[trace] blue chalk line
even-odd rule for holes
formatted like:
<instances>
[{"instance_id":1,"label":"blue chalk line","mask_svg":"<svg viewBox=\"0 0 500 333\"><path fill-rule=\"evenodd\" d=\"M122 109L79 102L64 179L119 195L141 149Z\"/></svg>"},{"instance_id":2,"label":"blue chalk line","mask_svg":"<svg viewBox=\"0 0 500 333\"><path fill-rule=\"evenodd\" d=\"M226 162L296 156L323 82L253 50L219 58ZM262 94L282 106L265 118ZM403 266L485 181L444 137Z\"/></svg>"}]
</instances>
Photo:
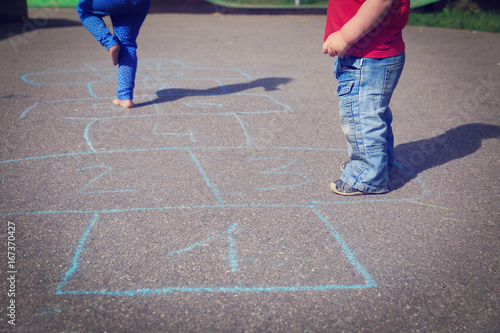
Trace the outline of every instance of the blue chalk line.
<instances>
[{"instance_id":1,"label":"blue chalk line","mask_svg":"<svg viewBox=\"0 0 500 333\"><path fill-rule=\"evenodd\" d=\"M331 285L323 285L281 286L256 286L244 287L240 286L228 287L182 287L160 288L155 289L145 288L120 291L96 290L63 290L63 287L70 285L69 280L77 270L78 265L78 261L84 248L84 245L89 234L97 221L99 214L95 212L93 218L90 224L85 231L77 247L70 269L63 274L60 284L56 288L55 293L59 295L97 295L120 296L145 296L159 294L188 293L211 293L222 292L226 293L249 292L286 292L309 291L343 290L360 289L364 289L376 287L377 285L371 276L357 260L354 254L347 246L337 231L326 217L319 212L315 206L308 206L323 223L342 250L348 260L358 272L362 275L366 282L364 284L344 285L333 284ZM230 262L232 272L236 272L238 267L236 248L234 237L233 235L238 223L234 221L226 232L213 236L210 236L206 239L191 245L183 249L169 253L168 255L177 255L194 249L215 239L226 235L228 243L228 259Z\"/></svg>"}]
</instances>

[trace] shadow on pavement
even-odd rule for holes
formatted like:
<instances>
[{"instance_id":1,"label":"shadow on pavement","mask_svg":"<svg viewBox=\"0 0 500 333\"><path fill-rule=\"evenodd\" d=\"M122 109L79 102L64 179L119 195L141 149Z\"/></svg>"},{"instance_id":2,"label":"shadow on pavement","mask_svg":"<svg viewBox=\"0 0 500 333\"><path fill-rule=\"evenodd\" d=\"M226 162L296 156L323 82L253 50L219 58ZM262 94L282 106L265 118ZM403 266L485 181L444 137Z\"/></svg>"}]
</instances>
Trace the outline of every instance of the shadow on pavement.
<instances>
[{"instance_id":1,"label":"shadow on pavement","mask_svg":"<svg viewBox=\"0 0 500 333\"><path fill-rule=\"evenodd\" d=\"M500 127L493 125L481 123L473 123L459 126L449 130L443 134L432 138L398 145L395 149L396 160L408 172L415 176L428 169L445 164L453 160L462 158L475 152L481 148L484 139L500 138ZM398 168L390 175L389 187L391 191L396 190L400 188L413 179L412 177Z\"/></svg>"},{"instance_id":2,"label":"shadow on pavement","mask_svg":"<svg viewBox=\"0 0 500 333\"><path fill-rule=\"evenodd\" d=\"M156 92L157 98L151 101L136 104L136 107L139 107L149 105L174 101L187 96L195 96L226 95L243 91L259 87L263 87L267 91L279 90L279 86L289 83L293 79L289 78L280 78L273 77L269 78L256 79L250 82L226 85L200 90L195 89L175 88L164 89Z\"/></svg>"},{"instance_id":3,"label":"shadow on pavement","mask_svg":"<svg viewBox=\"0 0 500 333\"><path fill-rule=\"evenodd\" d=\"M15 44L21 43L35 37L36 30L50 28L59 28L79 26L82 25L80 21L58 18L30 19L26 18L22 18L21 21L13 22L6 22L0 23L0 41L9 38L17 38L20 40L12 42Z\"/></svg>"}]
</instances>

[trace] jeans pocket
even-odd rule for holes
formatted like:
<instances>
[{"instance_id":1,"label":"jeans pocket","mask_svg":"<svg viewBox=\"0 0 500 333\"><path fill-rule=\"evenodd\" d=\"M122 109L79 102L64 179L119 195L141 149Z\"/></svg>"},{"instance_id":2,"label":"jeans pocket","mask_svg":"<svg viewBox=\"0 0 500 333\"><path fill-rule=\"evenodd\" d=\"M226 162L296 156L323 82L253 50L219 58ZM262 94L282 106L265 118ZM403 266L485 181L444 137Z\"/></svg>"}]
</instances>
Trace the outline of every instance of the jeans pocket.
<instances>
[{"instance_id":1,"label":"jeans pocket","mask_svg":"<svg viewBox=\"0 0 500 333\"><path fill-rule=\"evenodd\" d=\"M341 75L348 74L352 76L359 76L361 72L362 63L362 59L360 58L348 55L346 55L341 59L337 57L334 64L334 73L336 78L339 79Z\"/></svg>"},{"instance_id":2,"label":"jeans pocket","mask_svg":"<svg viewBox=\"0 0 500 333\"><path fill-rule=\"evenodd\" d=\"M341 96L348 94L351 92L354 85L354 81L347 81L343 82L339 82L338 85L336 92L336 95Z\"/></svg>"},{"instance_id":3,"label":"jeans pocket","mask_svg":"<svg viewBox=\"0 0 500 333\"><path fill-rule=\"evenodd\" d=\"M352 72L356 72L361 71L362 67L363 59L361 58L349 55L344 55L343 59L338 59L339 66L340 66L343 71Z\"/></svg>"}]
</instances>

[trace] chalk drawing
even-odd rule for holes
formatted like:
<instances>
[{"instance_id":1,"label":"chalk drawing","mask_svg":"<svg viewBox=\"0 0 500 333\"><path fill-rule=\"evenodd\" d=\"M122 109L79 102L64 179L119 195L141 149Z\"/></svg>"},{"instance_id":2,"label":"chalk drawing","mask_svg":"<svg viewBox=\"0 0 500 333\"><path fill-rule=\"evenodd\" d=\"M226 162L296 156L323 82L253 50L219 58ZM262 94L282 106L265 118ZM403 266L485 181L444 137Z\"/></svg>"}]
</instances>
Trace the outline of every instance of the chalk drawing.
<instances>
[{"instance_id":1,"label":"chalk drawing","mask_svg":"<svg viewBox=\"0 0 500 333\"><path fill-rule=\"evenodd\" d=\"M184 252L190 251L198 247L208 243L213 240L220 237L226 237L228 245L228 261L230 262L231 270L232 272L236 272L238 266L237 253L235 245L235 241L233 235L234 231L237 226L237 222L234 222L229 228L228 230L220 234L213 236L210 235L209 237L199 242L192 244L185 248L168 253L167 255L176 255L181 254Z\"/></svg>"},{"instance_id":2,"label":"chalk drawing","mask_svg":"<svg viewBox=\"0 0 500 333\"><path fill-rule=\"evenodd\" d=\"M291 80L284 78L255 78L238 69L193 67L174 59L141 59L138 69L135 101L138 107L126 110L109 104L114 95L116 70L100 62L82 64L82 68L66 71L24 74L21 78L28 84L53 90L54 99L37 101L20 113L19 124L28 124L49 110L59 125L78 126L75 139L51 143L44 154L18 156L0 161L0 176L6 187L15 181L18 194L40 186L47 189L45 194L66 199L56 203L12 197L0 216L59 214L77 214L89 217L89 223L75 246L74 254L55 289L57 295L85 295L140 296L177 293L289 292L362 289L376 287L376 283L341 236L326 213L337 205L382 202L416 202L427 195L425 184L398 164L399 168L414 179L415 195L404 197L369 196L358 198L336 197L328 191L328 177L332 166L313 164L345 150L333 147L303 147L262 144L249 117L286 115L292 108L275 99L270 91ZM165 227L155 229L148 237L157 237L158 251L149 253L159 265L149 268L162 270L160 282L137 283L136 288L123 289L117 281L127 260L100 243L112 236L116 242L139 247L130 228L152 213L165 217ZM27 170L39 170L41 162L51 164L44 176L27 174L21 179L12 177L20 166ZM304 237L304 244L313 239L321 248L281 243L280 235ZM85 249L89 246L102 249L102 255L111 258L108 263L98 262L89 270L81 266L100 260ZM117 214L121 217L123 234L109 235L115 231L106 221ZM213 272L203 272L202 260L211 264ZM41 140L47 135L43 126L37 123ZM104 285L99 275L112 277L109 285ZM267 221L270 210L281 220ZM266 93L246 92L256 88L264 88ZM342 274L337 267L348 267L349 274ZM60 87L71 87L71 97L66 89L59 94ZM80 195L66 195L70 190ZM230 280L220 277L230 273ZM303 221L293 223L299 215ZM40 315L62 310L58 308ZM316 258L308 261L312 252ZM78 196L85 197L84 205Z\"/></svg>"},{"instance_id":3,"label":"chalk drawing","mask_svg":"<svg viewBox=\"0 0 500 333\"><path fill-rule=\"evenodd\" d=\"M86 185L82 187L79 191L82 194L102 193L123 192L134 192L134 190L109 190L91 191L87 191L87 188L97 181L100 178L104 176L112 170L113 169L109 166L105 165L95 165L87 167L86 167L74 170L77 171L86 170L94 168L103 168L106 170L105 171L101 173L94 178L89 181Z\"/></svg>"},{"instance_id":4,"label":"chalk drawing","mask_svg":"<svg viewBox=\"0 0 500 333\"><path fill-rule=\"evenodd\" d=\"M256 159L250 159L254 161L263 160L270 160L268 159L280 160L291 161L291 162L277 168L269 169L271 170L262 171L261 174L282 174L298 176L298 177L302 178L303 182L299 183L295 183L288 185L274 187L260 188L255 189L258 190L270 190L290 187L295 186L299 186L307 184L310 181L309 178L303 175L297 173L281 171L296 163L296 161L294 160L289 159L285 158L258 158Z\"/></svg>"},{"instance_id":5,"label":"chalk drawing","mask_svg":"<svg viewBox=\"0 0 500 333\"><path fill-rule=\"evenodd\" d=\"M56 313L57 312L62 311L66 309L66 307L59 307L57 308L56 308L52 310L42 312L38 314L35 315L37 316L44 316Z\"/></svg>"},{"instance_id":6,"label":"chalk drawing","mask_svg":"<svg viewBox=\"0 0 500 333\"><path fill-rule=\"evenodd\" d=\"M25 117L31 109L37 106L38 104L38 102L35 102L35 103L24 111L21 115L19 119L21 119Z\"/></svg>"}]
</instances>

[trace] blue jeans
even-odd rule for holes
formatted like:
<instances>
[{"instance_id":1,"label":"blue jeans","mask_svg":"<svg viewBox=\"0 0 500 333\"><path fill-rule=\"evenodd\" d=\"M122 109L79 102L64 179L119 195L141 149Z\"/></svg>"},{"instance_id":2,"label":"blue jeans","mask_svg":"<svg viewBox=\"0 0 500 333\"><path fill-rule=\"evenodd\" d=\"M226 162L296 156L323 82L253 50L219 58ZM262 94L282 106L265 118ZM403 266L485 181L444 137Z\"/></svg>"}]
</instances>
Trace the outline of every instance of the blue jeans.
<instances>
[{"instance_id":1,"label":"blue jeans","mask_svg":"<svg viewBox=\"0 0 500 333\"><path fill-rule=\"evenodd\" d=\"M119 57L117 98L121 100L132 100L137 66L137 57L136 53L137 45L136 40L140 29L149 11L150 5L150 0L80 0L77 5L76 9L83 24L96 39L108 50L115 45L120 44L120 50ZM113 33L112 35L101 17L110 16L113 27Z\"/></svg>"},{"instance_id":2,"label":"blue jeans","mask_svg":"<svg viewBox=\"0 0 500 333\"><path fill-rule=\"evenodd\" d=\"M394 139L391 125L392 121L392 114L389 103L403 69L405 61L405 52L396 56L385 58L363 58L347 55L342 59L337 58L334 65L334 72L338 82L338 87L336 93L340 99L339 112L341 125L347 141L347 149L350 160L340 178L344 182L361 191L371 193L383 193L388 192L388 171L392 169L394 164Z\"/></svg>"}]
</instances>

